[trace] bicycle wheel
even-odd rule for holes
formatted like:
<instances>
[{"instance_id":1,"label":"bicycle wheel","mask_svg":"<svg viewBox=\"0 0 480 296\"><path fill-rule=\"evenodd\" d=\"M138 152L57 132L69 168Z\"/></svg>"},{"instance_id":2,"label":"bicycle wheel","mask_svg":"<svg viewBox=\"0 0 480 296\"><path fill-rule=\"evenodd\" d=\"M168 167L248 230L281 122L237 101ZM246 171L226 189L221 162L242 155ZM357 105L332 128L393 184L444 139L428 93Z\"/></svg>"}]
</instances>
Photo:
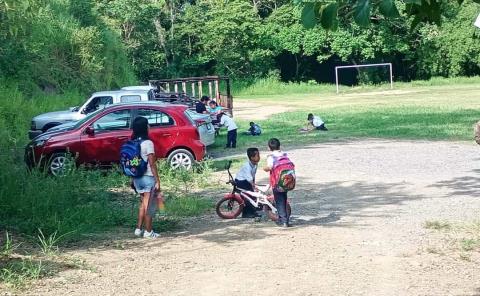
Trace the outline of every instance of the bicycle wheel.
<instances>
[{"instance_id":1,"label":"bicycle wheel","mask_svg":"<svg viewBox=\"0 0 480 296\"><path fill-rule=\"evenodd\" d=\"M242 212L244 208L244 204L239 202L236 198L229 196L221 199L216 205L216 212L218 216L224 219L234 219L238 217Z\"/></svg>"},{"instance_id":2,"label":"bicycle wheel","mask_svg":"<svg viewBox=\"0 0 480 296\"><path fill-rule=\"evenodd\" d=\"M266 205L264 205L264 210L269 218L273 221L275 222L278 221L278 215L277 213L273 213L270 208ZM290 203L287 203L287 212L289 218L291 215L291 208ZM274 207L276 207L275 201L273 199L271 202Z\"/></svg>"}]
</instances>

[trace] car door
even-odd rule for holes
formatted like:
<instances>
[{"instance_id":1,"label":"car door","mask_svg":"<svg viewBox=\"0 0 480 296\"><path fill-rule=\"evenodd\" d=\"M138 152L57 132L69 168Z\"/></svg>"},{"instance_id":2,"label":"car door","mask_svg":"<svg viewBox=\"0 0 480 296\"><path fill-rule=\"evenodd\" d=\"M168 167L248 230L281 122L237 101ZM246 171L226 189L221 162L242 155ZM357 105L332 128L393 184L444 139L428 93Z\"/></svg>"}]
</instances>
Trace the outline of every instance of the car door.
<instances>
[{"instance_id":1,"label":"car door","mask_svg":"<svg viewBox=\"0 0 480 296\"><path fill-rule=\"evenodd\" d=\"M150 127L149 132L149 138L153 141L155 148L156 156L162 158L166 157L168 152L174 147L179 132L174 119L173 114L168 114L167 111L156 109L145 108L141 108L136 111L136 116L142 116L147 118Z\"/></svg>"},{"instance_id":2,"label":"car door","mask_svg":"<svg viewBox=\"0 0 480 296\"><path fill-rule=\"evenodd\" d=\"M109 165L112 163L118 163L119 161L120 148L131 136L131 110L127 109L121 109L108 112L100 117L89 125L89 126L94 133L88 134L84 131L81 136L82 152L79 156L80 162L98 165Z\"/></svg>"}]
</instances>

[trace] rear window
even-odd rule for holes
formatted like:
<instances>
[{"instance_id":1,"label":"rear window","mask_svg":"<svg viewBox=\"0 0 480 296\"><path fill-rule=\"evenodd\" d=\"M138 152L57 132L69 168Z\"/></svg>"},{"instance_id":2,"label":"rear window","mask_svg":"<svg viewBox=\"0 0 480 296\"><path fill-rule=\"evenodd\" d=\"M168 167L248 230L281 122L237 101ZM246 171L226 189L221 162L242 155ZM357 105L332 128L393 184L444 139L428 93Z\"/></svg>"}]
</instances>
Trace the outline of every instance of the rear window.
<instances>
[{"instance_id":1,"label":"rear window","mask_svg":"<svg viewBox=\"0 0 480 296\"><path fill-rule=\"evenodd\" d=\"M193 118L197 115L197 114L199 114L194 111L190 109L187 109L185 112L186 117L187 117L193 126L196 126L196 124Z\"/></svg>"}]
</instances>

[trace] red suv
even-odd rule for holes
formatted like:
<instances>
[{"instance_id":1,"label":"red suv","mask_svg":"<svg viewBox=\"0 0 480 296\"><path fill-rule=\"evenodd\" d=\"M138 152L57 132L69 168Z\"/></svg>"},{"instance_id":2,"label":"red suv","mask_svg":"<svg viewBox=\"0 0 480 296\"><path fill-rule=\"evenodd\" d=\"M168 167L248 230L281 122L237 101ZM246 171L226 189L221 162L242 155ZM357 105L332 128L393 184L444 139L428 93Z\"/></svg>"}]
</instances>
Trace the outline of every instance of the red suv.
<instances>
[{"instance_id":1,"label":"red suv","mask_svg":"<svg viewBox=\"0 0 480 296\"><path fill-rule=\"evenodd\" d=\"M130 139L132 133L131 124L136 116L143 116L147 118L150 126L149 135L155 146L155 155L160 158L166 158L172 168L184 167L189 170L193 163L203 159L205 152L205 146L200 140L199 134L194 121L187 114L187 106L169 104L157 102L137 102L139 103L117 104L93 113L79 121L63 124L51 129L32 140L25 149L25 161L29 167L39 166L46 169L53 175L59 175L65 172L73 158L77 165L84 164L88 166L109 166L113 163L119 163L120 149L123 143Z\"/></svg>"}]
</instances>

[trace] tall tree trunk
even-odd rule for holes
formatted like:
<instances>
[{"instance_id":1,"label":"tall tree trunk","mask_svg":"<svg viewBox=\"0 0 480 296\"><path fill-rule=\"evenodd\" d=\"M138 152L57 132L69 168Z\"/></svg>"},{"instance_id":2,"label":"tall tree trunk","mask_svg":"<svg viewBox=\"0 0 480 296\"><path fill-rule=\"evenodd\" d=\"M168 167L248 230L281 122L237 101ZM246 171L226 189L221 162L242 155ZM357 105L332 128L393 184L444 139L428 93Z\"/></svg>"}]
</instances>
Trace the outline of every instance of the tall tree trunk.
<instances>
[{"instance_id":1,"label":"tall tree trunk","mask_svg":"<svg viewBox=\"0 0 480 296\"><path fill-rule=\"evenodd\" d=\"M154 23L157 34L158 40L160 45L163 49L165 56L165 61L167 68L168 68L170 64L169 61L168 57L169 55L166 45L166 33L165 29L161 26L160 22L157 18L156 20L155 18Z\"/></svg>"}]
</instances>

